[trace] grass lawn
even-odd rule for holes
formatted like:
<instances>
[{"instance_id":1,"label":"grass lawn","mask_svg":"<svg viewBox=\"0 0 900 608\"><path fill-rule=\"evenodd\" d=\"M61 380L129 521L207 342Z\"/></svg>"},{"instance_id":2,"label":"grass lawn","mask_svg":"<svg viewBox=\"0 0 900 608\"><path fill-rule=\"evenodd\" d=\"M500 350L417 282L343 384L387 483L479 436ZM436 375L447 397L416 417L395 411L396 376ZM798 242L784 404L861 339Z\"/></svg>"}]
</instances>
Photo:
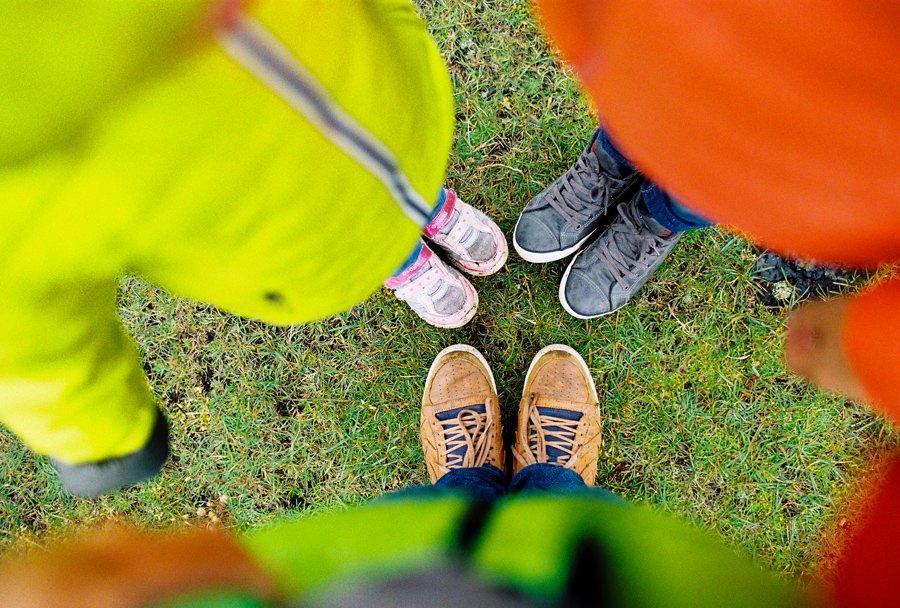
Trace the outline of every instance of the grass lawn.
<instances>
[{"instance_id":1,"label":"grass lawn","mask_svg":"<svg viewBox=\"0 0 900 608\"><path fill-rule=\"evenodd\" d=\"M356 505L392 489L428 481L418 441L418 406L427 368L437 352L459 341L480 348L494 368L510 437L525 370L535 352L549 343L564 342L581 352L596 378L605 419L599 482L633 501L648 502L706 527L763 564L794 577L812 573L828 556L819 539L831 535L839 507L874 455L899 444L898 435L869 411L815 391L783 369L779 351L785 313L764 308L751 287L750 271L757 253L738 238L713 228L689 234L635 301L616 315L586 323L567 316L556 297L565 262L534 266L511 254L508 266L494 277L473 280L481 299L480 312L466 328L454 331L432 329L384 290L347 313L305 326L277 329L172 296L133 277L121 280L121 314L143 353L146 372L173 429L172 456L161 477L126 491L89 501L64 496L49 463L28 451L4 430L0 436L0 546L33 542L79 525L121 514L156 527L190 522L243 528L261 525L281 515ZM509 236L523 205L576 159L596 122L575 84L547 51L523 0L420 0L419 6L449 64L456 89L458 126L448 181L466 199L490 214Z\"/></svg>"}]
</instances>

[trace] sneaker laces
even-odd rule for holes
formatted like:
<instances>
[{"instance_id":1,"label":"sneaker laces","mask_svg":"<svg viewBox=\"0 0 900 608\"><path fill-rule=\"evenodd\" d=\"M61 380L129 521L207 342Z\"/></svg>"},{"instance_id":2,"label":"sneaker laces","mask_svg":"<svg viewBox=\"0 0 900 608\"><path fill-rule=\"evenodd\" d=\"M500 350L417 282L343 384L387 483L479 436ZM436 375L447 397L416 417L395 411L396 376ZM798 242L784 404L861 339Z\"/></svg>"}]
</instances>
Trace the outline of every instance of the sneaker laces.
<instances>
[{"instance_id":1,"label":"sneaker laces","mask_svg":"<svg viewBox=\"0 0 900 608\"><path fill-rule=\"evenodd\" d=\"M449 469L460 468L469 468L483 466L488 459L493 444L489 441L490 430L494 423L488 421L488 413L497 398L493 395L486 398L483 413L469 407L461 409L455 417L439 421L438 430L440 437L445 448L444 452L446 460L445 467Z\"/></svg>"},{"instance_id":2,"label":"sneaker laces","mask_svg":"<svg viewBox=\"0 0 900 608\"><path fill-rule=\"evenodd\" d=\"M553 415L546 411L542 413L540 408L535 405L537 394L532 392L528 397L529 427L527 444L533 458L538 462L552 461L563 466L567 466L577 460L576 439L580 418L574 420ZM551 458L549 451L550 447L557 450L560 455Z\"/></svg>"},{"instance_id":3,"label":"sneaker laces","mask_svg":"<svg viewBox=\"0 0 900 608\"><path fill-rule=\"evenodd\" d=\"M611 233L593 251L596 258L610 274L621 288L628 289L629 280L634 281L642 278L654 259L661 255L659 248L672 240L672 236L664 237L654 233L643 225L633 205L623 204L618 205L619 218L606 229Z\"/></svg>"},{"instance_id":4,"label":"sneaker laces","mask_svg":"<svg viewBox=\"0 0 900 608\"><path fill-rule=\"evenodd\" d=\"M599 179L599 160L595 160L596 167L588 163L589 153L584 153L570 169L566 172L561 180L553 185L549 197L549 205L557 211L571 225L587 222L605 212L607 195L607 184ZM573 196L567 197L563 191L567 189Z\"/></svg>"}]
</instances>

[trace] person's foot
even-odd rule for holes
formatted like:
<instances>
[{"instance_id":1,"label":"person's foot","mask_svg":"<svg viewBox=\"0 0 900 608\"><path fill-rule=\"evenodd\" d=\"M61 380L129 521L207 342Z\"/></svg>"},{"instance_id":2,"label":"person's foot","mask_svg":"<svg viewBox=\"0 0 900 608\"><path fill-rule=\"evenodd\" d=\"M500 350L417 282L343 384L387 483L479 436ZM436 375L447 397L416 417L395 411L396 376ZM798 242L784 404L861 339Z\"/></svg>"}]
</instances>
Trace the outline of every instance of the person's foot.
<instances>
[{"instance_id":1,"label":"person's foot","mask_svg":"<svg viewBox=\"0 0 900 608\"><path fill-rule=\"evenodd\" d=\"M666 229L653 219L645 209L641 193L637 192L631 200L618 206L618 215L600 236L575 257L566 269L560 284L559 297L564 309L575 318L590 319L609 314L621 308L631 300L662 263L674 247L682 233L675 233Z\"/></svg>"},{"instance_id":2,"label":"person's foot","mask_svg":"<svg viewBox=\"0 0 900 608\"><path fill-rule=\"evenodd\" d=\"M558 344L545 347L535 356L526 375L522 400L519 411L516 439L512 452L514 458L513 474L530 464L544 463L562 466L579 473L587 485L594 485L597 473L597 464L601 442L601 426L597 394L591 374L585 362L575 350L567 346Z\"/></svg>"},{"instance_id":3,"label":"person's foot","mask_svg":"<svg viewBox=\"0 0 900 608\"><path fill-rule=\"evenodd\" d=\"M505 458L496 383L485 359L477 350L470 346L459 344L448 347L439 353L432 364L428 374L422 400L421 421L421 436L427 468L432 484L453 469L492 465L505 472Z\"/></svg>"},{"instance_id":4,"label":"person's foot","mask_svg":"<svg viewBox=\"0 0 900 608\"><path fill-rule=\"evenodd\" d=\"M454 264L463 271L476 276L481 276L493 274L502 268L508 258L508 247L504 236L498 225L481 212L460 199L452 189L447 189L445 204L438 214L425 228L424 235L442 249Z\"/></svg>"},{"instance_id":5,"label":"person's foot","mask_svg":"<svg viewBox=\"0 0 900 608\"><path fill-rule=\"evenodd\" d=\"M640 180L640 175L629 167L619 164L602 150L597 139L598 128L575 164L565 173L531 200L525 207L514 229L513 242L516 250L522 258L529 262L540 263L556 261L576 252L590 237L608 221L608 213L628 190Z\"/></svg>"},{"instance_id":6,"label":"person's foot","mask_svg":"<svg viewBox=\"0 0 900 608\"><path fill-rule=\"evenodd\" d=\"M811 262L794 260L780 256L770 251L763 251L750 272L760 300L767 308L785 308L794 307L806 299L824 299L846 292L859 282L868 278L868 273L863 270L852 270Z\"/></svg>"},{"instance_id":7,"label":"person's foot","mask_svg":"<svg viewBox=\"0 0 900 608\"><path fill-rule=\"evenodd\" d=\"M465 325L476 313L479 298L474 288L464 276L443 261L423 242L420 254L414 263L399 274L386 280L384 284L400 299L406 301L421 318L433 326L444 328L456 328Z\"/></svg>"}]
</instances>

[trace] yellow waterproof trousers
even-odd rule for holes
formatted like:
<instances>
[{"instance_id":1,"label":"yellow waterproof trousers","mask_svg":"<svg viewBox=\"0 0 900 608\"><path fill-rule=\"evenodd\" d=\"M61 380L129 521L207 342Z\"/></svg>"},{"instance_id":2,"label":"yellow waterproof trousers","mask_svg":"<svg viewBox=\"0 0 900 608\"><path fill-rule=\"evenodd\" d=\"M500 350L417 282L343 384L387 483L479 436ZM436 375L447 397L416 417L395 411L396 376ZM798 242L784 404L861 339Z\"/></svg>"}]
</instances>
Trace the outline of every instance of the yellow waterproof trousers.
<instances>
[{"instance_id":1,"label":"yellow waterproof trousers","mask_svg":"<svg viewBox=\"0 0 900 608\"><path fill-rule=\"evenodd\" d=\"M60 0L36 10L23 1L0 16L0 54L14 60L0 63L0 90L17 92L0 100L0 131L12 134L0 147L0 421L36 450L71 468L110 463L145 449L159 417L132 345L120 326L115 309L117 276L134 272L172 292L240 314L278 324L299 323L342 311L368 297L408 256L441 186L451 141L453 112L449 79L439 55L408 0L262 0L240 10L234 2L184 1L86 2L74 8ZM102 479L85 489L75 481L70 486L85 493L105 490ZM130 482L126 470L121 479L106 486Z\"/></svg>"}]
</instances>

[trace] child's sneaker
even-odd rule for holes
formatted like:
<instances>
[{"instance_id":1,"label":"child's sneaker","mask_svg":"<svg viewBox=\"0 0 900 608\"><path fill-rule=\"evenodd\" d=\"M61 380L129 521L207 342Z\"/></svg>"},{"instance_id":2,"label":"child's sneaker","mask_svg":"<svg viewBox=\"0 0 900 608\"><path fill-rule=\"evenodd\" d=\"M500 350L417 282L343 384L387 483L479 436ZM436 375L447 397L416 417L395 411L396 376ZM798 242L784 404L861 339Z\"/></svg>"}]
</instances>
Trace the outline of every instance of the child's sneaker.
<instances>
[{"instance_id":1,"label":"child's sneaker","mask_svg":"<svg viewBox=\"0 0 900 608\"><path fill-rule=\"evenodd\" d=\"M490 275L502 268L508 258L508 248L504 235L496 224L481 212L460 199L452 189L446 189L446 200L442 209L424 229L424 235L434 243L442 248L454 264L467 273L478 276Z\"/></svg>"},{"instance_id":2,"label":"child's sneaker","mask_svg":"<svg viewBox=\"0 0 900 608\"><path fill-rule=\"evenodd\" d=\"M477 309L478 297L473 287L465 277L442 261L423 241L418 258L407 268L398 275L391 277L385 281L384 285L393 291L398 298L407 302L414 311L424 320L434 326L444 328L456 328L465 325L474 315Z\"/></svg>"}]
</instances>

